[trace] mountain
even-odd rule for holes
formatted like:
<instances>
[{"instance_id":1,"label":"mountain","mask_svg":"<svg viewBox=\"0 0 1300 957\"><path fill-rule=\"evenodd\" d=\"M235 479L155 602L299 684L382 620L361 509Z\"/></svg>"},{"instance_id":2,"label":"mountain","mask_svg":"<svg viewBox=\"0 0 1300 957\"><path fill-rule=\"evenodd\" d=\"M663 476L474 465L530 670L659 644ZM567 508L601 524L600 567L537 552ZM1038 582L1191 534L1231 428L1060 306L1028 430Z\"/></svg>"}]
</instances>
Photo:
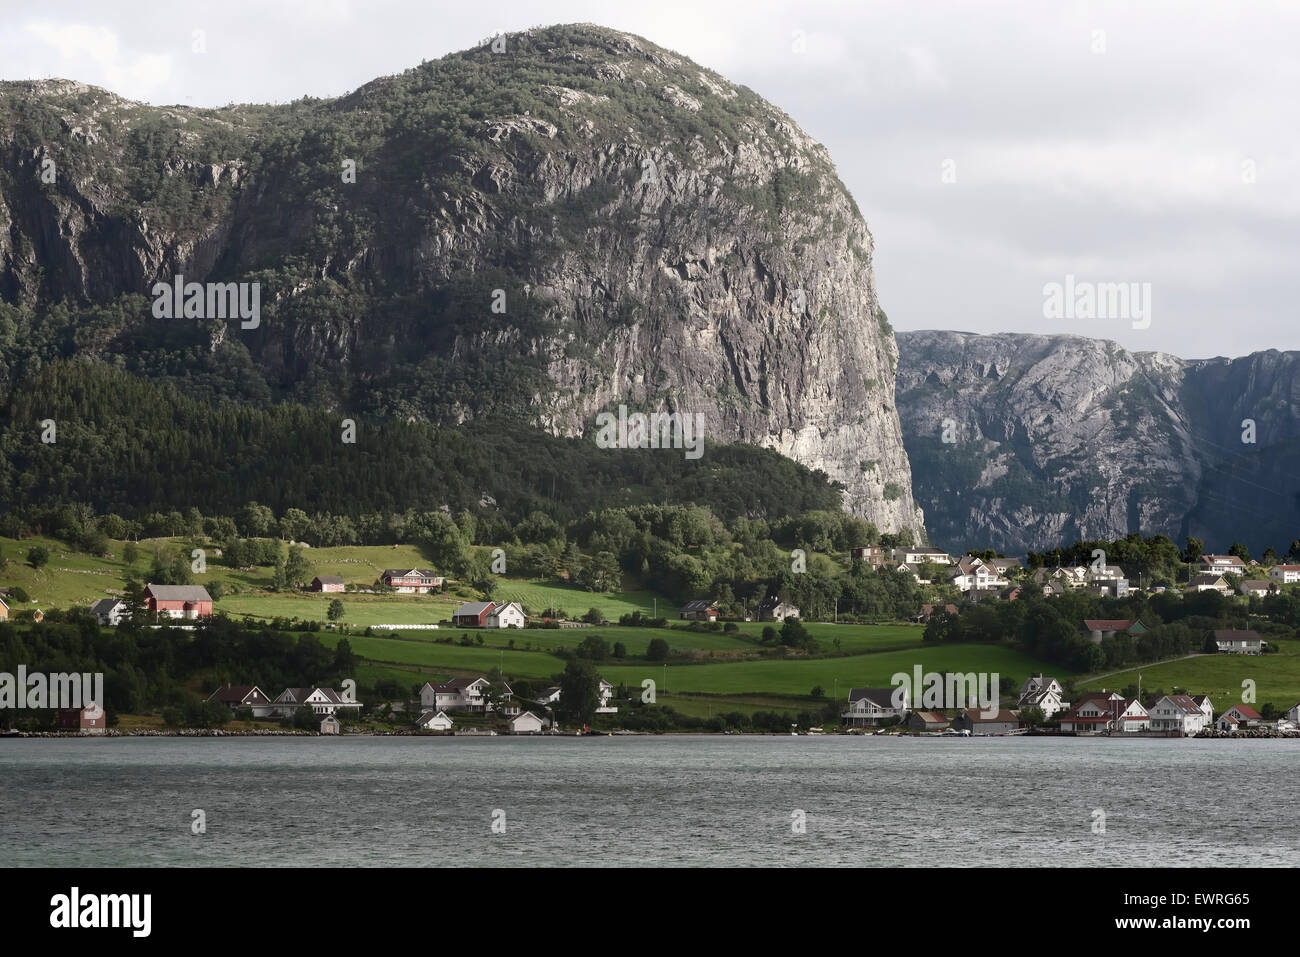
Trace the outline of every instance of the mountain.
<instances>
[{"instance_id":1,"label":"mountain","mask_svg":"<svg viewBox=\"0 0 1300 957\"><path fill-rule=\"evenodd\" d=\"M1300 530L1300 353L1267 351L1236 359L1185 360L1157 352L1130 352L1112 342L1081 337L920 331L897 333L900 355L896 394L918 500L924 508L932 539L950 548L991 547L1008 554L1049 549L1078 539L1111 539L1133 533L1202 538L1208 550L1224 551L1237 540L1259 553L1270 544L1283 554ZM1254 420L1253 443L1246 423Z\"/></svg>"},{"instance_id":2,"label":"mountain","mask_svg":"<svg viewBox=\"0 0 1300 957\"><path fill-rule=\"evenodd\" d=\"M885 530L921 529L892 388L898 351L873 283L873 238L826 152L781 111L744 87L638 37L586 24L525 31L373 82L337 99L215 109L146 106L67 80L0 83L0 373L8 386L55 357L87 357L178 386L191 398L263 404L285 400L357 418L451 424L502 415L560 436L592 436L596 414L619 407L703 414L708 440L768 446L844 485L846 507ZM252 324L209 317L154 318L155 283L258 283L260 314Z\"/></svg>"}]
</instances>

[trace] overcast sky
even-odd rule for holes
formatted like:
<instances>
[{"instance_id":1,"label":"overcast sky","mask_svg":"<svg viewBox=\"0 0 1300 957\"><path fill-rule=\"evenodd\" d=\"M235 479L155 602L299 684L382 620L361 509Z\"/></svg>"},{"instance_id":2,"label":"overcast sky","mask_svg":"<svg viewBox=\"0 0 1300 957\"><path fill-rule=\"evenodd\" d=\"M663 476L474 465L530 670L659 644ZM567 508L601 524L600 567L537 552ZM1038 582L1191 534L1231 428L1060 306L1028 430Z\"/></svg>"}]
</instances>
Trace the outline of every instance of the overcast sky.
<instances>
[{"instance_id":1,"label":"overcast sky","mask_svg":"<svg viewBox=\"0 0 1300 957\"><path fill-rule=\"evenodd\" d=\"M43 4L0 0L0 79L58 76L89 82L149 103L207 106L339 95L369 80L474 44L497 31L587 20L633 32L709 66L776 103L826 145L876 237L876 278L881 300L896 328L1083 334L1191 358L1300 347L1300 108L1300 3L1273 3L897 2L838 2L538 0L475 3L395 0L156 0L48 0ZM1142 317L1048 318L1043 287L1071 275L1076 283L1150 283L1150 323ZM192 52L194 30L205 30L206 54Z\"/></svg>"}]
</instances>

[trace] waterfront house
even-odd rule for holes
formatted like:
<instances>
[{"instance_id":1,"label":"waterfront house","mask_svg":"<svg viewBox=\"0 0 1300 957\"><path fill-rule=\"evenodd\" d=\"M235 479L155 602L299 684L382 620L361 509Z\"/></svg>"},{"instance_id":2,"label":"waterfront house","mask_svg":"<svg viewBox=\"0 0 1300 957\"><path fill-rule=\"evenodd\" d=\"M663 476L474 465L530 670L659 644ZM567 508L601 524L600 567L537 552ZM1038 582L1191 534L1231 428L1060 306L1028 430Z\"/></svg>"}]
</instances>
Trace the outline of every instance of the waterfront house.
<instances>
[{"instance_id":1,"label":"waterfront house","mask_svg":"<svg viewBox=\"0 0 1300 957\"><path fill-rule=\"evenodd\" d=\"M118 626L124 618L129 618L129 610L125 602L116 598L104 598L93 602L89 609L101 626Z\"/></svg>"},{"instance_id":2,"label":"waterfront house","mask_svg":"<svg viewBox=\"0 0 1300 957\"><path fill-rule=\"evenodd\" d=\"M1270 568L1267 574L1270 579L1279 584L1289 584L1300 582L1300 565L1288 564L1279 564Z\"/></svg>"},{"instance_id":3,"label":"waterfront house","mask_svg":"<svg viewBox=\"0 0 1300 957\"><path fill-rule=\"evenodd\" d=\"M1187 736L1194 735L1211 723L1211 718L1207 715L1204 705L1186 694L1164 696L1149 709L1151 731L1176 733Z\"/></svg>"},{"instance_id":4,"label":"waterfront house","mask_svg":"<svg viewBox=\"0 0 1300 957\"><path fill-rule=\"evenodd\" d=\"M256 686L235 686L227 684L222 686L208 696L207 701L223 704L233 711L240 708L250 708L254 717L269 717L274 711L273 702Z\"/></svg>"},{"instance_id":5,"label":"waterfront house","mask_svg":"<svg viewBox=\"0 0 1300 957\"><path fill-rule=\"evenodd\" d=\"M1020 726L1020 719L1014 712L1000 708L993 717L986 717L980 708L960 709L950 725L957 730L966 730L974 734L997 734L1017 730Z\"/></svg>"},{"instance_id":6,"label":"waterfront house","mask_svg":"<svg viewBox=\"0 0 1300 957\"><path fill-rule=\"evenodd\" d=\"M416 721L417 730L434 731L450 731L455 723L444 711L425 711L420 714Z\"/></svg>"},{"instance_id":7,"label":"waterfront house","mask_svg":"<svg viewBox=\"0 0 1300 957\"><path fill-rule=\"evenodd\" d=\"M1055 678L1037 674L1029 677L1021 687L1017 707L1022 710L1029 707L1039 708L1047 719L1061 711L1068 709L1069 704L1063 701L1063 688Z\"/></svg>"},{"instance_id":8,"label":"waterfront house","mask_svg":"<svg viewBox=\"0 0 1300 957\"><path fill-rule=\"evenodd\" d=\"M525 628L526 618L522 606L517 602L510 601L504 604L494 604L484 620L487 628Z\"/></svg>"},{"instance_id":9,"label":"waterfront house","mask_svg":"<svg viewBox=\"0 0 1300 957\"><path fill-rule=\"evenodd\" d=\"M610 704L615 687L603 678L598 678L598 705L596 709L596 713L617 713L619 708ZM559 701L561 696L561 686L551 686L544 690L535 700L540 705L552 705Z\"/></svg>"},{"instance_id":10,"label":"waterfront house","mask_svg":"<svg viewBox=\"0 0 1300 957\"><path fill-rule=\"evenodd\" d=\"M413 568L411 569L385 569L381 574L382 583L400 593L429 593L444 586L445 578L428 569Z\"/></svg>"},{"instance_id":11,"label":"waterfront house","mask_svg":"<svg viewBox=\"0 0 1300 957\"><path fill-rule=\"evenodd\" d=\"M309 587L311 591L323 593L340 593L345 591L345 584L344 579L340 576L318 576L314 578Z\"/></svg>"},{"instance_id":12,"label":"waterfront house","mask_svg":"<svg viewBox=\"0 0 1300 957\"><path fill-rule=\"evenodd\" d=\"M452 624L463 627L487 627L487 619L494 607L493 602L466 602L461 605L452 616Z\"/></svg>"},{"instance_id":13,"label":"waterfront house","mask_svg":"<svg viewBox=\"0 0 1300 957\"><path fill-rule=\"evenodd\" d=\"M914 711L907 717L906 724L909 731L917 732L926 731L940 731L950 726L950 719L937 712L925 711Z\"/></svg>"},{"instance_id":14,"label":"waterfront house","mask_svg":"<svg viewBox=\"0 0 1300 957\"><path fill-rule=\"evenodd\" d=\"M319 730L322 735L338 735L341 731L341 723L336 715L332 713L324 716L320 724Z\"/></svg>"},{"instance_id":15,"label":"waterfront house","mask_svg":"<svg viewBox=\"0 0 1300 957\"><path fill-rule=\"evenodd\" d=\"M1222 653L1257 655L1263 653L1264 648L1267 644L1255 630L1220 629L1209 632L1218 651Z\"/></svg>"},{"instance_id":16,"label":"waterfront house","mask_svg":"<svg viewBox=\"0 0 1300 957\"><path fill-rule=\"evenodd\" d=\"M345 700L334 688L315 687L286 688L272 703L274 712L282 716L290 716L300 709L310 709L314 714L322 716L333 714L342 709L359 710L362 706L360 702Z\"/></svg>"},{"instance_id":17,"label":"waterfront house","mask_svg":"<svg viewBox=\"0 0 1300 957\"><path fill-rule=\"evenodd\" d=\"M1227 730L1237 730L1259 725L1264 720L1260 714L1249 705L1239 704L1228 708L1221 716L1218 723L1220 728ZM1223 717L1232 719L1234 726L1230 728L1224 728L1222 721Z\"/></svg>"},{"instance_id":18,"label":"waterfront house","mask_svg":"<svg viewBox=\"0 0 1300 957\"><path fill-rule=\"evenodd\" d=\"M713 622L717 620L719 615L719 609L716 602L708 600L695 600L687 603L680 608L679 613L680 619Z\"/></svg>"},{"instance_id":19,"label":"waterfront house","mask_svg":"<svg viewBox=\"0 0 1300 957\"><path fill-rule=\"evenodd\" d=\"M510 734L533 734L541 732L545 726L545 720L530 711L526 711L513 717L509 721Z\"/></svg>"},{"instance_id":20,"label":"waterfront house","mask_svg":"<svg viewBox=\"0 0 1300 957\"><path fill-rule=\"evenodd\" d=\"M1115 725L1124 706L1125 701L1124 696L1103 690L1085 693L1060 720L1060 729L1064 732L1087 733L1097 733L1111 730Z\"/></svg>"},{"instance_id":21,"label":"waterfront house","mask_svg":"<svg viewBox=\"0 0 1300 957\"><path fill-rule=\"evenodd\" d=\"M486 712L495 710L487 696L493 684L485 676L453 678L437 684L426 682L420 691L421 712L453 711ZM513 691L503 681L500 685L501 712L507 715L519 713L519 706L513 702Z\"/></svg>"},{"instance_id":22,"label":"waterfront house","mask_svg":"<svg viewBox=\"0 0 1300 957\"><path fill-rule=\"evenodd\" d=\"M87 734L104 734L107 727L107 716L103 707L97 703L92 703L84 707L78 708L59 709L57 717L57 725L59 731L75 731Z\"/></svg>"},{"instance_id":23,"label":"waterfront house","mask_svg":"<svg viewBox=\"0 0 1300 957\"><path fill-rule=\"evenodd\" d=\"M891 719L900 719L908 712L907 688L888 687L890 688L854 688L850 690L848 700L848 709L840 715L848 726L877 726ZM895 707L895 694L899 695L900 707Z\"/></svg>"},{"instance_id":24,"label":"waterfront house","mask_svg":"<svg viewBox=\"0 0 1300 957\"><path fill-rule=\"evenodd\" d=\"M203 586L187 585L178 586L147 584L144 594L148 611L169 617L191 619L212 617L212 598Z\"/></svg>"}]
</instances>

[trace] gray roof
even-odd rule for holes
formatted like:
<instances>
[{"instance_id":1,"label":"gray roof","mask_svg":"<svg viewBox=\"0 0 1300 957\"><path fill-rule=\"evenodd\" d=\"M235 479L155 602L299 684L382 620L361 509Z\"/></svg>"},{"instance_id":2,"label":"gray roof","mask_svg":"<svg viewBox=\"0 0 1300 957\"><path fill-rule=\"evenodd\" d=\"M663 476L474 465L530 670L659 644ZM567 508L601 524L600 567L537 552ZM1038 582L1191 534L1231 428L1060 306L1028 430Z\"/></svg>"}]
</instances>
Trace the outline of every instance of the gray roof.
<instances>
[{"instance_id":1,"label":"gray roof","mask_svg":"<svg viewBox=\"0 0 1300 957\"><path fill-rule=\"evenodd\" d=\"M331 576L323 575L321 576L316 576L316 580L320 581L323 584L344 584L344 580L342 576Z\"/></svg>"},{"instance_id":2,"label":"gray roof","mask_svg":"<svg viewBox=\"0 0 1300 957\"><path fill-rule=\"evenodd\" d=\"M866 699L883 708L894 708L893 697L897 687L887 688L850 688L849 701L851 702Z\"/></svg>"},{"instance_id":3,"label":"gray roof","mask_svg":"<svg viewBox=\"0 0 1300 957\"><path fill-rule=\"evenodd\" d=\"M477 616L493 606L493 602L466 602L459 607L454 614L454 616Z\"/></svg>"},{"instance_id":4,"label":"gray roof","mask_svg":"<svg viewBox=\"0 0 1300 957\"><path fill-rule=\"evenodd\" d=\"M167 601L212 601L211 597L203 586L191 585L162 585L148 584L147 589L155 599Z\"/></svg>"},{"instance_id":5,"label":"gray roof","mask_svg":"<svg viewBox=\"0 0 1300 957\"><path fill-rule=\"evenodd\" d=\"M115 598L104 598L93 602L90 608L94 614L107 613L119 604L122 604L122 600Z\"/></svg>"}]
</instances>

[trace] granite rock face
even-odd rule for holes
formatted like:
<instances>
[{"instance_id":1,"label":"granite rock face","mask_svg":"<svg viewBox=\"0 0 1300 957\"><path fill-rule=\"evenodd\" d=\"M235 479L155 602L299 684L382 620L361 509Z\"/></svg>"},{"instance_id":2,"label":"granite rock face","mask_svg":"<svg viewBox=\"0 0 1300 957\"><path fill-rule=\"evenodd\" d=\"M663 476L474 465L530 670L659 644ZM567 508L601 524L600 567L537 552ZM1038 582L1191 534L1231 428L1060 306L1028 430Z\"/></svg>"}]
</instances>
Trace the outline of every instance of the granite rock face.
<instances>
[{"instance_id":1,"label":"granite rock face","mask_svg":"<svg viewBox=\"0 0 1300 957\"><path fill-rule=\"evenodd\" d=\"M884 529L923 532L893 394L897 348L874 289L872 236L825 150L776 107L719 75L637 37L584 24L523 32L367 85L340 99L215 110L149 107L68 81L0 84L0 205L0 300L20 306L115 304L114 315L79 337L79 351L145 364L139 342L180 355L194 382L255 381L256 391L381 416L454 422L491 413L523 417L558 435L593 435L595 414L619 407L703 414L707 439L768 445L844 484L846 507ZM180 273L192 281L260 281L263 314L256 330L205 320L193 332L158 330L137 299ZM54 183L40 181L46 158L58 168Z\"/></svg>"},{"instance_id":2,"label":"granite rock face","mask_svg":"<svg viewBox=\"0 0 1300 957\"><path fill-rule=\"evenodd\" d=\"M925 331L899 333L900 363L896 389L918 497L925 510L932 537L949 548L992 547L1011 555L1047 549L1079 539L1111 539L1133 533L1166 535L1181 543L1189 535L1204 539L1207 549L1225 550L1239 540L1258 553L1270 544L1283 553L1300 533L1297 469L1300 464L1300 354L1269 351L1237 359L1184 360L1156 352L1130 352L1112 342L1075 336L991 335Z\"/></svg>"}]
</instances>

